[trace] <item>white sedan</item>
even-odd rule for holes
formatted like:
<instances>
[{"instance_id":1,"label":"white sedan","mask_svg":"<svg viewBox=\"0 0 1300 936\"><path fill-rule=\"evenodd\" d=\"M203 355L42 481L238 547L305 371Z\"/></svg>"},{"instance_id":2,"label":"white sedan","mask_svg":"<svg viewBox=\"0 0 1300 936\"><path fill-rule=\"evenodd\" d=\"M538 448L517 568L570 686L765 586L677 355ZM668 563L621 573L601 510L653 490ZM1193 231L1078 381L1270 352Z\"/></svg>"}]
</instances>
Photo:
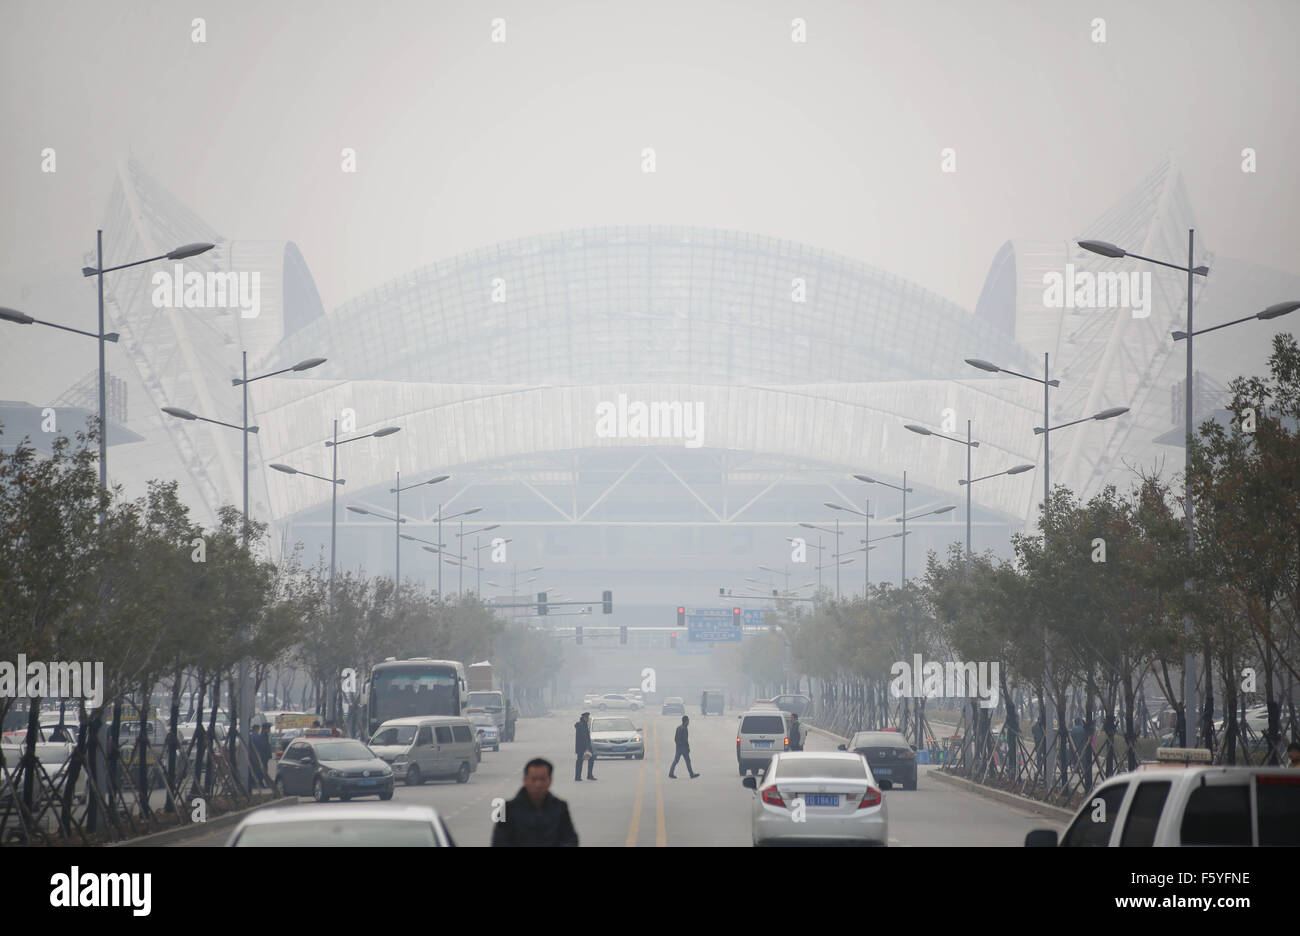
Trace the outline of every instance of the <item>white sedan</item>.
<instances>
[{"instance_id":1,"label":"white sedan","mask_svg":"<svg viewBox=\"0 0 1300 936\"><path fill-rule=\"evenodd\" d=\"M786 844L799 845L843 844L848 845L888 845L887 811L881 784L875 780L865 759L859 754L848 752L783 752L773 756L764 777L746 776L741 783L753 792L751 816L753 846Z\"/></svg>"},{"instance_id":2,"label":"white sedan","mask_svg":"<svg viewBox=\"0 0 1300 936\"><path fill-rule=\"evenodd\" d=\"M645 749L643 736L639 728L627 716L599 716L591 719L590 731L593 757L621 757L625 759L644 759Z\"/></svg>"},{"instance_id":3,"label":"white sedan","mask_svg":"<svg viewBox=\"0 0 1300 936\"><path fill-rule=\"evenodd\" d=\"M609 693L600 696L595 703L597 709L603 711L610 709L625 709L634 711L640 709L641 705L636 699L623 694Z\"/></svg>"}]
</instances>

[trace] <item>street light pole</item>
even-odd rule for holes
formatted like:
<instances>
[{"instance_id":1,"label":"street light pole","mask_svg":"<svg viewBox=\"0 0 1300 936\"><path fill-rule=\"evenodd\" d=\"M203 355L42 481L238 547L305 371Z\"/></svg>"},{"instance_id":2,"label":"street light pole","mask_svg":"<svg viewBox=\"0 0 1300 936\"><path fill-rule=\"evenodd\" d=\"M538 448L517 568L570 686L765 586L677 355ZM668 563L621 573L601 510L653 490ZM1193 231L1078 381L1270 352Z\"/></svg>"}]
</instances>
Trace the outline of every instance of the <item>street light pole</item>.
<instances>
[{"instance_id":1,"label":"street light pole","mask_svg":"<svg viewBox=\"0 0 1300 936\"><path fill-rule=\"evenodd\" d=\"M395 493L396 497L395 526L395 597L400 594L400 532L401 528L400 499L401 488L400 477L400 466L396 470Z\"/></svg>"},{"instance_id":2,"label":"street light pole","mask_svg":"<svg viewBox=\"0 0 1300 936\"><path fill-rule=\"evenodd\" d=\"M971 420L967 419L968 435L966 444L967 458L967 499L966 522L966 568L969 573L971 558L971 479L972 475L971 466L972 453Z\"/></svg>"},{"instance_id":3,"label":"street light pole","mask_svg":"<svg viewBox=\"0 0 1300 936\"><path fill-rule=\"evenodd\" d=\"M97 233L97 274L98 296L98 357L99 373L98 377L99 435L99 462L101 491L107 491L107 434L108 428L106 406L106 372L104 326L105 309L104 304L104 266L103 259L102 228ZM105 519L105 512L101 508L100 521L102 526Z\"/></svg>"}]
</instances>

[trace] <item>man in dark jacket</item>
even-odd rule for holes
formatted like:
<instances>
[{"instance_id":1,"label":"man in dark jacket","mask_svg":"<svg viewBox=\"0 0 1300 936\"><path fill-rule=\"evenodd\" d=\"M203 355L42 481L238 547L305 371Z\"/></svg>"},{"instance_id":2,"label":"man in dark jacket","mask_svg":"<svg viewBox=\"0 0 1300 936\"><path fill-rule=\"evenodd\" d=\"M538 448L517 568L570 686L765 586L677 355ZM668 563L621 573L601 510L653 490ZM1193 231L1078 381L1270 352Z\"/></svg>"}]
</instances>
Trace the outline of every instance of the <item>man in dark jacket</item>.
<instances>
[{"instance_id":1,"label":"man in dark jacket","mask_svg":"<svg viewBox=\"0 0 1300 936\"><path fill-rule=\"evenodd\" d=\"M791 713L791 719L789 743L789 750L792 752L803 751L802 733L797 713Z\"/></svg>"},{"instance_id":2,"label":"man in dark jacket","mask_svg":"<svg viewBox=\"0 0 1300 936\"><path fill-rule=\"evenodd\" d=\"M264 779L269 786L269 771L268 767L271 756L271 751L269 741L270 724L266 723L260 726L256 725L252 726L251 743L257 762L256 767L260 766L259 783Z\"/></svg>"},{"instance_id":3,"label":"man in dark jacket","mask_svg":"<svg viewBox=\"0 0 1300 936\"><path fill-rule=\"evenodd\" d=\"M676 730L675 737L676 755L673 761L668 774L669 778L676 779L674 771L679 760L684 758L690 778L694 779L701 775L693 770L689 754L689 742L688 731L689 717L683 714L681 723Z\"/></svg>"},{"instance_id":4,"label":"man in dark jacket","mask_svg":"<svg viewBox=\"0 0 1300 936\"><path fill-rule=\"evenodd\" d=\"M541 758L534 758L525 766L524 783L517 795L506 804L503 819L495 823L491 843L493 847L565 846L576 847L580 844L566 803L549 792L552 776L552 764Z\"/></svg>"},{"instance_id":5,"label":"man in dark jacket","mask_svg":"<svg viewBox=\"0 0 1300 936\"><path fill-rule=\"evenodd\" d=\"M581 772L584 758L589 754L593 755L587 761L587 779L592 780L598 779L593 776L594 760L590 734L589 712L583 712L575 726L575 752L577 756L575 767L575 781L582 782Z\"/></svg>"}]
</instances>

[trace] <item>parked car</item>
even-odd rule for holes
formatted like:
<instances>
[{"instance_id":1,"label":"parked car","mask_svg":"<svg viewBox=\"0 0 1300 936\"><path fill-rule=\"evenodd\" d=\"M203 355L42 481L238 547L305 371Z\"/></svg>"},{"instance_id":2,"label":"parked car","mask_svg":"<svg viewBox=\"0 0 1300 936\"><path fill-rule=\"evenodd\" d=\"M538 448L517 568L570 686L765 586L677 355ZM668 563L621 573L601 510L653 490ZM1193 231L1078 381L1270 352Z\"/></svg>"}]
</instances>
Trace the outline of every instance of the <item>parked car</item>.
<instances>
[{"instance_id":1,"label":"parked car","mask_svg":"<svg viewBox=\"0 0 1300 936\"><path fill-rule=\"evenodd\" d=\"M775 697L772 701L777 707L786 712L797 715L802 719L809 717L812 711L812 699L804 694L783 694Z\"/></svg>"}]
</instances>

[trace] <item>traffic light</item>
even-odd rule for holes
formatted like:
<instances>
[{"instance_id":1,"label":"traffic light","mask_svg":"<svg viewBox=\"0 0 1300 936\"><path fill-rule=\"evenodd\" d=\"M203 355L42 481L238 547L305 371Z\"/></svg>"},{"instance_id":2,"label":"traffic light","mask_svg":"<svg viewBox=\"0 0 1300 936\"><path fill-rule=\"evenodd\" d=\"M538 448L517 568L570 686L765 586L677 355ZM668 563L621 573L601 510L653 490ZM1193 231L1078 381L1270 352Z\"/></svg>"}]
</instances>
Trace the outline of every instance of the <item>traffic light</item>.
<instances>
[{"instance_id":1,"label":"traffic light","mask_svg":"<svg viewBox=\"0 0 1300 936\"><path fill-rule=\"evenodd\" d=\"M537 614L540 616L545 616L548 614L547 601L547 592L539 592L537 596Z\"/></svg>"},{"instance_id":2,"label":"traffic light","mask_svg":"<svg viewBox=\"0 0 1300 936\"><path fill-rule=\"evenodd\" d=\"M612 591L607 590L603 592L602 597L603 606L602 613L607 614L612 614Z\"/></svg>"},{"instance_id":3,"label":"traffic light","mask_svg":"<svg viewBox=\"0 0 1300 936\"><path fill-rule=\"evenodd\" d=\"M685 607L677 607L677 624L678 628L685 628Z\"/></svg>"},{"instance_id":4,"label":"traffic light","mask_svg":"<svg viewBox=\"0 0 1300 936\"><path fill-rule=\"evenodd\" d=\"M583 628L581 625L577 625L575 629L576 645L583 645Z\"/></svg>"},{"instance_id":5,"label":"traffic light","mask_svg":"<svg viewBox=\"0 0 1300 936\"><path fill-rule=\"evenodd\" d=\"M628 641L628 629L626 625L622 625L620 628L620 643L626 645Z\"/></svg>"},{"instance_id":6,"label":"traffic light","mask_svg":"<svg viewBox=\"0 0 1300 936\"><path fill-rule=\"evenodd\" d=\"M675 649L677 645L677 635L675 631L670 634L670 648Z\"/></svg>"},{"instance_id":7,"label":"traffic light","mask_svg":"<svg viewBox=\"0 0 1300 936\"><path fill-rule=\"evenodd\" d=\"M742 609L736 606L733 610L733 624L737 627L741 627L743 623Z\"/></svg>"}]
</instances>

